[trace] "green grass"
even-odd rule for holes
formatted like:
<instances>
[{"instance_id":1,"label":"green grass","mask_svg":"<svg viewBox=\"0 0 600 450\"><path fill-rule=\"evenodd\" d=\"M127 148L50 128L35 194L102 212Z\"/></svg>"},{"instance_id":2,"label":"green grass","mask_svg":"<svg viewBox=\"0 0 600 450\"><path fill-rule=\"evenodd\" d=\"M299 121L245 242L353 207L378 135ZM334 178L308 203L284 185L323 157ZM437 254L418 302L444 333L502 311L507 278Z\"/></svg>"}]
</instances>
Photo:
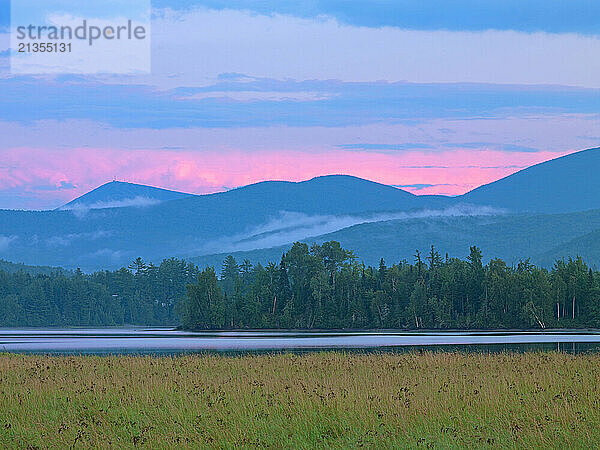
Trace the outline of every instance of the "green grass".
<instances>
[{"instance_id":1,"label":"green grass","mask_svg":"<svg viewBox=\"0 0 600 450\"><path fill-rule=\"evenodd\" d=\"M422 354L370 354L319 353L309 355L144 357L56 357L13 355L0 355L0 448L134 447L155 448L208 447L213 448L258 447L284 448L413 447L435 448L480 447L521 448L525 447L594 448L600 444L600 356L551 353L499 354L426 353Z\"/></svg>"}]
</instances>

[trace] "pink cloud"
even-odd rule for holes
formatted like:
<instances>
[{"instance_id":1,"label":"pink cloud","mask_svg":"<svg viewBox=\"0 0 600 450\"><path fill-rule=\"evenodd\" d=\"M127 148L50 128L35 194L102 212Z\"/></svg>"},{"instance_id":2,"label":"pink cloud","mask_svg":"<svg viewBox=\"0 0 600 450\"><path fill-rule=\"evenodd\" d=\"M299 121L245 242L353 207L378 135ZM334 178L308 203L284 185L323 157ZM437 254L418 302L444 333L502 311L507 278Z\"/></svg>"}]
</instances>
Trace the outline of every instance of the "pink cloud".
<instances>
[{"instance_id":1,"label":"pink cloud","mask_svg":"<svg viewBox=\"0 0 600 450\"><path fill-rule=\"evenodd\" d=\"M395 154L366 153L338 150L303 152L270 150L247 152L240 151L136 150L90 148L55 150L32 148L15 148L0 152L3 164L0 168L0 191L28 192L37 196L41 206L56 206L114 178L193 193L210 193L265 180L280 180L299 181L326 174L348 174L391 185L406 185L429 184L434 186L422 189L406 188L418 194L439 194L456 195L515 172L521 168L566 154L571 152L549 152L525 153L470 149L435 152L412 151Z\"/></svg>"}]
</instances>

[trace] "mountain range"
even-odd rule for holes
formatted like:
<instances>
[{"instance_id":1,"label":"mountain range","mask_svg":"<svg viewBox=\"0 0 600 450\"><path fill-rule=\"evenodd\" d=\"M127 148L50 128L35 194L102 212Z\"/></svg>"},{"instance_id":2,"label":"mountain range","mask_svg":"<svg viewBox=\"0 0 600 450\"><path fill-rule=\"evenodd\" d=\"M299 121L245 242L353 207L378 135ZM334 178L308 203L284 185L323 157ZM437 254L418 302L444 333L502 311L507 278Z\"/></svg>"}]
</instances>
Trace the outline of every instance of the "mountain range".
<instances>
[{"instance_id":1,"label":"mountain range","mask_svg":"<svg viewBox=\"0 0 600 450\"><path fill-rule=\"evenodd\" d=\"M600 265L600 182L600 148L580 152L536 165L457 197L415 195L397 188L346 175L328 175L301 182L267 181L216 194L196 195L130 183L114 181L99 187L53 211L0 210L0 258L32 265L57 266L87 270L120 267L138 256L151 261L173 256L184 257L200 264L218 265L227 254L257 262L277 261L293 241L320 242L333 239L356 251L358 257L368 263L376 263L381 256L391 262L403 259L412 259L416 248L425 251L433 244L444 254L463 257L468 253L470 245L480 245L486 257L501 257L510 262L529 257L538 264L551 265L555 259L581 254L593 264Z\"/></svg>"}]
</instances>

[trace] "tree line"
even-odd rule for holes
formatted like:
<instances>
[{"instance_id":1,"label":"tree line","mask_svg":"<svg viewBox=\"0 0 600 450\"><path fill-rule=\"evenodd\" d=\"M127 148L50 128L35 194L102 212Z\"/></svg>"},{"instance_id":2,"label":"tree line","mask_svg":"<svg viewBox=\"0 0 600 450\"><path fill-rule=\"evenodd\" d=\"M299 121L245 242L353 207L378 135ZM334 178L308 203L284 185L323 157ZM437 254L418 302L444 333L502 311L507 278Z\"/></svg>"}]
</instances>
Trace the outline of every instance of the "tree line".
<instances>
[{"instance_id":1,"label":"tree line","mask_svg":"<svg viewBox=\"0 0 600 450\"><path fill-rule=\"evenodd\" d=\"M366 266L336 241L311 246L298 242L276 263L253 265L248 259L239 264L232 256L226 257L219 275L211 266L201 270L184 260L166 259L160 265L148 264L138 257L130 266L114 271L33 273L0 271L0 327L49 326L181 325L185 329L262 328L340 329L347 328L457 329L550 328L600 327L600 272L592 270L581 258L558 261L551 270L535 266L526 260L510 266L498 258L484 265L480 248L472 247L466 260L444 257L433 247L424 255L417 251L412 262L402 261L389 266L382 260L377 267Z\"/></svg>"},{"instance_id":2,"label":"tree line","mask_svg":"<svg viewBox=\"0 0 600 450\"><path fill-rule=\"evenodd\" d=\"M86 275L79 270L72 273L61 271L48 274L40 274L23 271L14 272L0 271L0 327L93 326L146 325L176 325L180 323L180 317L176 310L178 304L185 295L187 285L197 281L199 272L196 266L179 259L166 259L159 265L147 264L139 257L129 267L114 271L101 271Z\"/></svg>"},{"instance_id":3,"label":"tree line","mask_svg":"<svg viewBox=\"0 0 600 450\"><path fill-rule=\"evenodd\" d=\"M309 246L304 243L295 243L278 264L271 263L265 267L245 261L239 265L231 255L224 261L219 280L213 268L207 268L201 272L197 283L189 286L181 310L184 329L230 328L301 328L305 329L360 328L445 329L470 329L600 327L600 273L589 268L581 258L558 261L551 270L537 267L526 260L512 266L497 258L483 265L481 249L473 246L466 260L444 257L432 246L428 254L424 255L417 251L412 262L402 261L388 267L382 258L378 267L367 266L358 262L352 251L344 250L337 241Z\"/></svg>"}]
</instances>

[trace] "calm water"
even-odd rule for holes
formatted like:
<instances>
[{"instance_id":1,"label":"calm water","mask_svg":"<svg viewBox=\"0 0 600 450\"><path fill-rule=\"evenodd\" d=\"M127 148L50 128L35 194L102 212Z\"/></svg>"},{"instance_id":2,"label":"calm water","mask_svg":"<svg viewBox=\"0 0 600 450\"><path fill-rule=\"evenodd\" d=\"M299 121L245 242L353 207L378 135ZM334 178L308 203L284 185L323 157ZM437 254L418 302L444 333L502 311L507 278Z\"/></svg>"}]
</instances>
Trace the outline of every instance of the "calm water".
<instances>
[{"instance_id":1,"label":"calm water","mask_svg":"<svg viewBox=\"0 0 600 450\"><path fill-rule=\"evenodd\" d=\"M600 332L567 331L538 333L534 332L406 332L384 331L329 332L264 331L231 331L194 333L156 328L129 328L125 329L0 329L0 352L75 353L109 354L128 353L152 354L159 353L228 352L303 351L335 349L403 351L421 349L481 351L501 351L556 350L572 352L600 351Z\"/></svg>"}]
</instances>

